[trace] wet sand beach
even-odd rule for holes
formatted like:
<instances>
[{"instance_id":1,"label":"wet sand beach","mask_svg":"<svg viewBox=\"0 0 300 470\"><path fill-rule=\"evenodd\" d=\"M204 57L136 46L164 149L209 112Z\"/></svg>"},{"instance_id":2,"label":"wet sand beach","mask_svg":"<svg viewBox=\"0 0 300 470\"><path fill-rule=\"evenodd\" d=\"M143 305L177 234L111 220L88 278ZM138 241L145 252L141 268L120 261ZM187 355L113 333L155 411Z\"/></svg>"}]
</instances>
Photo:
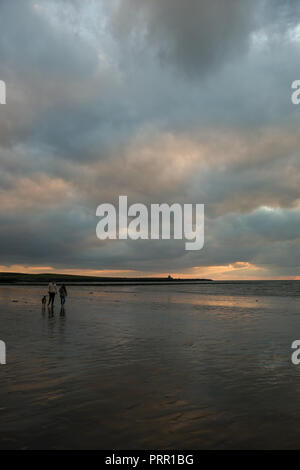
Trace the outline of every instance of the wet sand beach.
<instances>
[{"instance_id":1,"label":"wet sand beach","mask_svg":"<svg viewBox=\"0 0 300 470\"><path fill-rule=\"evenodd\" d=\"M291 363L291 343L300 337L300 298L299 281L283 282L239 283L175 286L70 286L64 315L60 315L59 298L55 301L54 316L42 311L41 298L45 291L43 286L0 286L0 339L7 343L7 365L0 365L0 449L205 449L300 448L300 367Z\"/></svg>"}]
</instances>

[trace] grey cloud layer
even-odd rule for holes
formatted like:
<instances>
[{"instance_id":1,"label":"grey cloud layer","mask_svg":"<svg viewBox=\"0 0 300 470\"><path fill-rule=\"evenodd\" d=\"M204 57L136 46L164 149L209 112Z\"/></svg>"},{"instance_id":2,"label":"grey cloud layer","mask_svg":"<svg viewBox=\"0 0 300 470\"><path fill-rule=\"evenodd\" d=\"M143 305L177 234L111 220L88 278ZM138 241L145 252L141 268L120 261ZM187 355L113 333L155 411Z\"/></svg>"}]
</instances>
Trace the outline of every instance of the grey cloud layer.
<instances>
[{"instance_id":1,"label":"grey cloud layer","mask_svg":"<svg viewBox=\"0 0 300 470\"><path fill-rule=\"evenodd\" d=\"M90 1L87 24L83 21L86 6L80 2L40 2L3 0L0 5L0 79L6 79L8 87L8 104L0 109L0 144L1 264L42 264L78 268L134 268L156 272L167 269L180 271L203 265L222 265L241 261L266 266L277 275L295 275L299 266L296 255L299 244L296 228L299 224L299 109L290 103L290 84L298 75L299 42L296 27L300 20L298 3L277 1L195 0L184 2L177 0L123 0L99 6L99 2ZM100 243L95 236L95 207L102 202L115 201L120 193L128 194L132 202L207 202L207 236L204 250L192 255L183 251L183 243L130 242ZM263 206L281 208L281 212L266 212Z\"/></svg>"}]
</instances>

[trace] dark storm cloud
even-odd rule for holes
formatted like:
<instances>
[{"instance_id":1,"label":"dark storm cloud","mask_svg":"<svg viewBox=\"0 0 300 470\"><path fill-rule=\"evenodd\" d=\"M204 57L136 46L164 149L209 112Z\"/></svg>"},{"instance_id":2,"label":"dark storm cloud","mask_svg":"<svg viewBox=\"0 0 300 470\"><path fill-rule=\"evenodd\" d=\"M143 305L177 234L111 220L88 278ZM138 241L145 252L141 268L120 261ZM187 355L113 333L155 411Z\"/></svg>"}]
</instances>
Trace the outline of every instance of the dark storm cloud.
<instances>
[{"instance_id":1,"label":"dark storm cloud","mask_svg":"<svg viewBox=\"0 0 300 470\"><path fill-rule=\"evenodd\" d=\"M184 2L180 0L121 0L118 8L113 19L113 28L118 38L124 39L130 35L133 43L137 35L139 41L144 35L145 47L154 48L163 62L176 63L186 74L207 74L210 69L246 50L249 40L249 35L256 25L258 20L257 6L261 3L257 0L206 0L189 0Z\"/></svg>"},{"instance_id":2,"label":"dark storm cloud","mask_svg":"<svg viewBox=\"0 0 300 470\"><path fill-rule=\"evenodd\" d=\"M0 252L2 262L12 264L26 263L30 264L41 263L47 264L54 263L62 266L67 263L73 258L75 263L79 263L81 256L82 242L87 233L94 230L94 222L93 218L87 211L81 212L80 210L76 211L69 206L64 205L59 211L51 208L44 211L30 212L9 215L1 217Z\"/></svg>"},{"instance_id":3,"label":"dark storm cloud","mask_svg":"<svg viewBox=\"0 0 300 470\"><path fill-rule=\"evenodd\" d=\"M75 29L66 30L50 23L43 11L44 4L27 0L14 2L3 0L0 5L0 75L7 83L8 97L5 112L0 114L0 145L10 147L19 143L31 145L32 149L37 148L64 158L74 160L103 158L109 151L112 143L122 142L140 118L130 116L126 94L126 90L120 82L117 71L102 63L98 56L99 49L96 43L89 42L78 34ZM65 0L64 5L72 4L79 9L79 2L72 2ZM56 2L60 9L64 6Z\"/></svg>"}]
</instances>

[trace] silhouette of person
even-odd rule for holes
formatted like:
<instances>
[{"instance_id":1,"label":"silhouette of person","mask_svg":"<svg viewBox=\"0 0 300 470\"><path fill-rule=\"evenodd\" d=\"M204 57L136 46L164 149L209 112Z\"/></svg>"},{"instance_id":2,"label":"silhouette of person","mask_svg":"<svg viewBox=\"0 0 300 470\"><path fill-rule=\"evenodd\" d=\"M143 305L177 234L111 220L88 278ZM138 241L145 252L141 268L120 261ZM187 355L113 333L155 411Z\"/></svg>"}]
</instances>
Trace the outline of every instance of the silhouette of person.
<instances>
[{"instance_id":1,"label":"silhouette of person","mask_svg":"<svg viewBox=\"0 0 300 470\"><path fill-rule=\"evenodd\" d=\"M57 289L55 280L54 280L49 283L48 288L49 297L48 306L51 305L52 309L53 308L55 296L57 293Z\"/></svg>"}]
</instances>

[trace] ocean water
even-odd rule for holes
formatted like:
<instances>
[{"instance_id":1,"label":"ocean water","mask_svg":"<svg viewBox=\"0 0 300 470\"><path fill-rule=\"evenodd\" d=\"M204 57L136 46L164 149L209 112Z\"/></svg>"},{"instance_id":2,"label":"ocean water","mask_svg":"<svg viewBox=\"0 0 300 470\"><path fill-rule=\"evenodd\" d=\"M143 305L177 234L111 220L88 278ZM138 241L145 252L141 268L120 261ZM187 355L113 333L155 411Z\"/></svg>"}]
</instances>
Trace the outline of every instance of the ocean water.
<instances>
[{"instance_id":1,"label":"ocean water","mask_svg":"<svg viewBox=\"0 0 300 470\"><path fill-rule=\"evenodd\" d=\"M7 343L7 365L0 365L0 449L271 449L300 448L300 367L291 363L292 342L300 337L300 281L276 282L229 282L198 285L120 286L70 286L65 311L61 316L57 298L53 315L41 309L41 298L46 288L39 286L0 286L0 339Z\"/></svg>"}]
</instances>

